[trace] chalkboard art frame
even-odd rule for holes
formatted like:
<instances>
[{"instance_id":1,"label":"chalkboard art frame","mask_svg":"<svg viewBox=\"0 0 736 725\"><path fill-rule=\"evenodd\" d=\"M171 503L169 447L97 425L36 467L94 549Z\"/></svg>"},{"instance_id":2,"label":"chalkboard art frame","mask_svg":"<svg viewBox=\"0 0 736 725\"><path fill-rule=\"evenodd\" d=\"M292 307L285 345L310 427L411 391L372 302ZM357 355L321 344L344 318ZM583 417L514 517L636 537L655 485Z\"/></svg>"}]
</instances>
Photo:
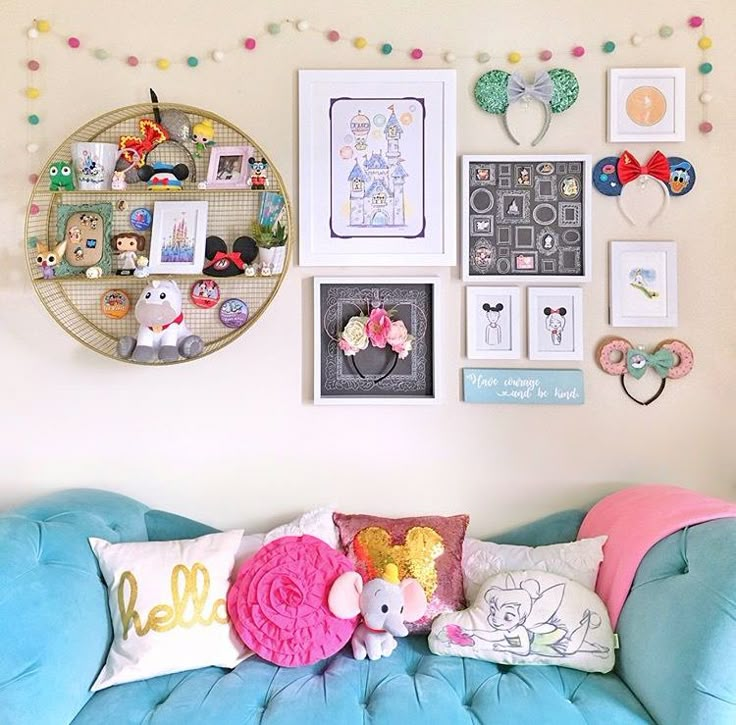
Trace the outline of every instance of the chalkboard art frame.
<instances>
[{"instance_id":1,"label":"chalkboard art frame","mask_svg":"<svg viewBox=\"0 0 736 725\"><path fill-rule=\"evenodd\" d=\"M433 404L439 401L438 332L435 311L438 307L438 279L434 277L315 277L314 282L314 403L320 405L402 405ZM346 353L342 332L353 317L367 318L373 310L384 309L393 321L402 321L411 338L411 350L402 358L388 343L383 347L362 341L365 345L355 355Z\"/></svg>"}]
</instances>

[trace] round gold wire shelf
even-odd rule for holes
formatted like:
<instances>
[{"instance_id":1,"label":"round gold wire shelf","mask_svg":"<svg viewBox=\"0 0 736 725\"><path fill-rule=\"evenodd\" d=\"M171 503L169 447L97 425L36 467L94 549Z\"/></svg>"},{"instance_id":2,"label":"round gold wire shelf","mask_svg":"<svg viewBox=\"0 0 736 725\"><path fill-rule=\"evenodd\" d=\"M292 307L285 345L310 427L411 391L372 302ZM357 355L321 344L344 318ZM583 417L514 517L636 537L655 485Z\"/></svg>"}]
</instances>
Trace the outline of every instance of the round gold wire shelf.
<instances>
[{"instance_id":1,"label":"round gold wire shelf","mask_svg":"<svg viewBox=\"0 0 736 725\"><path fill-rule=\"evenodd\" d=\"M26 214L25 235L26 260L34 289L48 312L65 331L87 347L108 357L137 364L116 355L117 340L125 336L136 336L138 326L132 310L140 293L151 277L174 279L181 289L185 321L190 330L204 340L204 352L193 360L217 351L240 336L259 319L280 288L288 268L294 241L290 203L282 177L260 145L240 129L217 115L201 109L180 104L158 103L159 110L175 109L187 114L192 126L205 118L215 122L215 141L218 146L253 146L256 155L268 161L266 191L247 189L201 189L192 183L185 185L182 191L159 193L148 191L144 182L129 185L125 191L49 191L49 168L55 160L71 160L71 144L78 141L97 141L117 144L121 135L139 135L138 120L153 117L152 104L139 104L113 110L80 127L57 148L47 162L33 189ZM45 279L36 263L36 242L53 246L58 243L57 216L59 205L111 203L112 221L108 236L130 231L130 212L138 208L145 208L152 212L155 201L208 201L207 234L220 236L230 248L237 237L250 234L252 222L258 218L263 193L276 192L284 197L284 207L280 219L288 231L282 273L268 276L214 278L203 275L152 275L146 279L112 274L90 280L83 274ZM219 304L230 298L239 298L247 304L249 311L248 321L239 329L229 329L219 321ZM220 288L220 303L207 309L195 306L190 299L190 289L198 279L213 279ZM131 311L123 319L111 319L102 313L101 298L110 289L123 289L131 301ZM172 142L156 147L156 161L192 164L184 158L189 152ZM208 149L202 156L196 157L193 172L197 181L206 179L210 153ZM186 357L174 362L187 362Z\"/></svg>"}]
</instances>

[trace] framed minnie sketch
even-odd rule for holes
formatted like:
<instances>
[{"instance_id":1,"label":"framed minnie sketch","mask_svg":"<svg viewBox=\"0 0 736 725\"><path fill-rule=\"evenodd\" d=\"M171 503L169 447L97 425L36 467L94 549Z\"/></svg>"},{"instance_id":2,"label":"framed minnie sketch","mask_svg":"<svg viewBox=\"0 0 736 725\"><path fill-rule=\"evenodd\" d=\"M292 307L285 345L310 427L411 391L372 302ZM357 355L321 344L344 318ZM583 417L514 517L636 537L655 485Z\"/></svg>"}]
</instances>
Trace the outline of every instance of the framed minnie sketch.
<instances>
[{"instance_id":1,"label":"framed minnie sketch","mask_svg":"<svg viewBox=\"0 0 736 725\"><path fill-rule=\"evenodd\" d=\"M438 339L435 311L437 304L437 278L412 277L400 278L373 278L323 277L314 279L314 403L319 404L409 404L432 403L438 400L438 382L437 361Z\"/></svg>"},{"instance_id":2,"label":"framed minnie sketch","mask_svg":"<svg viewBox=\"0 0 736 725\"><path fill-rule=\"evenodd\" d=\"M610 247L610 324L615 327L675 327L678 323L677 250L675 241L613 241Z\"/></svg>"},{"instance_id":3,"label":"framed minnie sketch","mask_svg":"<svg viewBox=\"0 0 736 725\"><path fill-rule=\"evenodd\" d=\"M299 71L299 133L300 263L304 266L435 266L455 264L456 94L455 70L311 71Z\"/></svg>"},{"instance_id":4,"label":"framed minnie sketch","mask_svg":"<svg viewBox=\"0 0 736 725\"><path fill-rule=\"evenodd\" d=\"M254 155L254 148L250 146L213 146L210 152L210 157L208 166L207 183L207 188L218 188L241 189L248 187L249 159Z\"/></svg>"},{"instance_id":5,"label":"framed minnie sketch","mask_svg":"<svg viewBox=\"0 0 736 725\"><path fill-rule=\"evenodd\" d=\"M519 359L521 355L520 290L516 287L466 287L466 335L467 355L468 359Z\"/></svg>"},{"instance_id":6,"label":"framed minnie sketch","mask_svg":"<svg viewBox=\"0 0 736 725\"><path fill-rule=\"evenodd\" d=\"M608 77L608 141L614 143L660 142L680 142L686 140L686 73L684 68L611 68Z\"/></svg>"},{"instance_id":7,"label":"framed minnie sketch","mask_svg":"<svg viewBox=\"0 0 736 725\"><path fill-rule=\"evenodd\" d=\"M582 360L584 356L583 345L583 312L582 289L571 287L539 287L528 289L528 343L530 360Z\"/></svg>"},{"instance_id":8,"label":"framed minnie sketch","mask_svg":"<svg viewBox=\"0 0 736 725\"><path fill-rule=\"evenodd\" d=\"M465 281L507 283L510 277L524 277L547 282L585 282L591 277L591 157L584 155L535 155L503 156L462 156L462 253L463 277Z\"/></svg>"}]
</instances>

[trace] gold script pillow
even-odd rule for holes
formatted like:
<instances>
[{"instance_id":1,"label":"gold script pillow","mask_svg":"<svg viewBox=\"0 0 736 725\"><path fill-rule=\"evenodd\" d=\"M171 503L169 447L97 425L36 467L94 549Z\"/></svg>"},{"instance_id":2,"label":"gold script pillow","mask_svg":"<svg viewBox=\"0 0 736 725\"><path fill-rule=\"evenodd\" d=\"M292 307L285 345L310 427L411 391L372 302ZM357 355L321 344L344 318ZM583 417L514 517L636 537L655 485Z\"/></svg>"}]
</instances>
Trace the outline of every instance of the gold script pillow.
<instances>
[{"instance_id":1,"label":"gold script pillow","mask_svg":"<svg viewBox=\"0 0 736 725\"><path fill-rule=\"evenodd\" d=\"M108 588L110 611L113 629L113 640L106 663L92 687L93 692L114 685L207 666L233 668L249 654L232 627L227 614L226 598L235 556L243 536L242 529L189 540L114 544L98 538L89 539Z\"/></svg>"}]
</instances>

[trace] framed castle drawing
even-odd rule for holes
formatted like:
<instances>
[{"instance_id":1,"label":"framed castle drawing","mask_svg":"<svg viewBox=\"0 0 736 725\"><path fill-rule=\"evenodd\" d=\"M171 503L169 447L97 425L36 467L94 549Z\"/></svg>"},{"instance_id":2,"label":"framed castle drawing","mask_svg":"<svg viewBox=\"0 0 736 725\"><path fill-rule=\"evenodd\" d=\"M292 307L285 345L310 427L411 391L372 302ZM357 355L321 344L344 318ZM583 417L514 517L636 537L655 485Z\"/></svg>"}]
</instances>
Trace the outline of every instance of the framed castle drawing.
<instances>
[{"instance_id":1,"label":"framed castle drawing","mask_svg":"<svg viewBox=\"0 0 736 725\"><path fill-rule=\"evenodd\" d=\"M477 283L490 282L509 284L509 277L523 278L552 283L586 282L591 276L591 157L583 155L556 155L480 156L462 156L462 263L464 280Z\"/></svg>"},{"instance_id":2,"label":"framed castle drawing","mask_svg":"<svg viewBox=\"0 0 736 725\"><path fill-rule=\"evenodd\" d=\"M192 201L179 202L157 201L154 206L149 265L150 272L160 274L200 274L203 268L207 228L208 202Z\"/></svg>"},{"instance_id":3,"label":"framed castle drawing","mask_svg":"<svg viewBox=\"0 0 736 725\"><path fill-rule=\"evenodd\" d=\"M456 264L455 197L456 80L453 70L310 71L299 71L299 133L300 265L307 266L438 266Z\"/></svg>"}]
</instances>

